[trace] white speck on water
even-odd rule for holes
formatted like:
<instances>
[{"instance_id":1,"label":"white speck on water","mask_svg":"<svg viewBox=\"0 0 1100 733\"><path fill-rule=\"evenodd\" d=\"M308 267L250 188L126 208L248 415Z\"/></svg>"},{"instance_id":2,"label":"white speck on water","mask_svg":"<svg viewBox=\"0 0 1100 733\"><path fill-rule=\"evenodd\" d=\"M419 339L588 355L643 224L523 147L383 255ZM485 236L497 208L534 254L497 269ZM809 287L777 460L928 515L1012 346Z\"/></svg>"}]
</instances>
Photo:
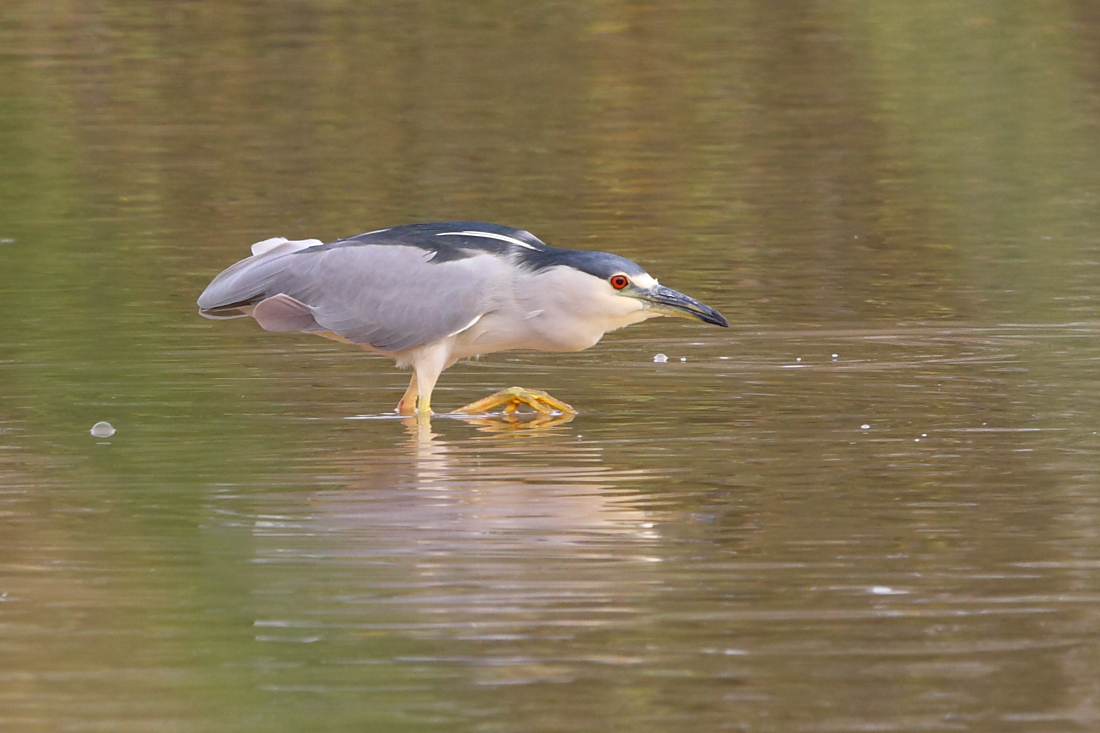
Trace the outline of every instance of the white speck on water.
<instances>
[{"instance_id":1,"label":"white speck on water","mask_svg":"<svg viewBox=\"0 0 1100 733\"><path fill-rule=\"evenodd\" d=\"M895 589L888 586L873 586L869 588L869 593L877 595L900 595L907 594L907 591Z\"/></svg>"},{"instance_id":2,"label":"white speck on water","mask_svg":"<svg viewBox=\"0 0 1100 733\"><path fill-rule=\"evenodd\" d=\"M927 437L927 434L921 434L921 436L922 438Z\"/></svg>"},{"instance_id":3,"label":"white speck on water","mask_svg":"<svg viewBox=\"0 0 1100 733\"><path fill-rule=\"evenodd\" d=\"M104 421L99 421L93 425L90 431L91 435L98 438L107 438L113 436L116 432L115 428L108 422Z\"/></svg>"},{"instance_id":4,"label":"white speck on water","mask_svg":"<svg viewBox=\"0 0 1100 733\"><path fill-rule=\"evenodd\" d=\"M868 424L862 424L860 427L865 430L870 429L871 426Z\"/></svg>"},{"instance_id":5,"label":"white speck on water","mask_svg":"<svg viewBox=\"0 0 1100 733\"><path fill-rule=\"evenodd\" d=\"M914 442L920 442L920 438L916 438L915 437Z\"/></svg>"},{"instance_id":6,"label":"white speck on water","mask_svg":"<svg viewBox=\"0 0 1100 733\"><path fill-rule=\"evenodd\" d=\"M685 362L687 361L686 357L681 357L680 360L681 362Z\"/></svg>"},{"instance_id":7,"label":"white speck on water","mask_svg":"<svg viewBox=\"0 0 1100 733\"><path fill-rule=\"evenodd\" d=\"M831 355L832 359L838 359L838 354L835 353Z\"/></svg>"},{"instance_id":8,"label":"white speck on water","mask_svg":"<svg viewBox=\"0 0 1100 733\"><path fill-rule=\"evenodd\" d=\"M796 362L800 362L802 361L801 357L796 357Z\"/></svg>"},{"instance_id":9,"label":"white speck on water","mask_svg":"<svg viewBox=\"0 0 1100 733\"><path fill-rule=\"evenodd\" d=\"M653 358L654 363L664 363L668 361L668 356L662 353L657 353Z\"/></svg>"},{"instance_id":10,"label":"white speck on water","mask_svg":"<svg viewBox=\"0 0 1100 733\"><path fill-rule=\"evenodd\" d=\"M720 355L719 360L728 360L731 358L727 356L721 356Z\"/></svg>"}]
</instances>

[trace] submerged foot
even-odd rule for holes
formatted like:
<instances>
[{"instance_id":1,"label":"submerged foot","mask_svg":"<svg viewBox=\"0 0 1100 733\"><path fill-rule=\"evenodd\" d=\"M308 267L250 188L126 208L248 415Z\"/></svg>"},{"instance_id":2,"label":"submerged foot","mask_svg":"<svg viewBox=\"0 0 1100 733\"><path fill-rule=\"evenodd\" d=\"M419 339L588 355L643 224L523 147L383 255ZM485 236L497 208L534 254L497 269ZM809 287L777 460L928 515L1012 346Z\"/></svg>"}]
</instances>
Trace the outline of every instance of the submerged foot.
<instances>
[{"instance_id":1,"label":"submerged foot","mask_svg":"<svg viewBox=\"0 0 1100 733\"><path fill-rule=\"evenodd\" d=\"M541 390L535 390L518 387L511 387L466 405L453 411L454 413L467 414L485 413L503 406L505 415L512 416L518 408L525 405L540 414L548 416L556 412L570 416L578 414L573 407Z\"/></svg>"}]
</instances>

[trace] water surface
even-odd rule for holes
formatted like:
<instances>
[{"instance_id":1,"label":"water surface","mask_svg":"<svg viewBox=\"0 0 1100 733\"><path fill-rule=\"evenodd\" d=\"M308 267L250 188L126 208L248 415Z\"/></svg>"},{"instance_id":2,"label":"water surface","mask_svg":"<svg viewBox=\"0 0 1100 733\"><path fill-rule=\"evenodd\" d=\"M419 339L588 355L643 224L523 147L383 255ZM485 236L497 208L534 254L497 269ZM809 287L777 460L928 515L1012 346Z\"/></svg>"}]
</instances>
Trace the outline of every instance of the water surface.
<instances>
[{"instance_id":1,"label":"water surface","mask_svg":"<svg viewBox=\"0 0 1100 733\"><path fill-rule=\"evenodd\" d=\"M1096 125L1100 16L1086 3L923 5L919 10L862 3L512 4L41 3L17 0L0 25L0 700L3 730L846 731L862 730L1087 731L1098 726L1098 335L1100 142ZM509 430L440 416L424 427L388 415L409 378L388 362L327 341L198 318L193 301L211 277L267 236L332 238L408 221L462 218L519 225L557 246L606 249L642 262L654 276L721 309L732 329L668 320L634 326L579 354L497 353L446 371L432 402L447 410L514 383L547 390L581 409L575 421L542 430ZM88 433L102 419L118 430L107 439Z\"/></svg>"}]
</instances>

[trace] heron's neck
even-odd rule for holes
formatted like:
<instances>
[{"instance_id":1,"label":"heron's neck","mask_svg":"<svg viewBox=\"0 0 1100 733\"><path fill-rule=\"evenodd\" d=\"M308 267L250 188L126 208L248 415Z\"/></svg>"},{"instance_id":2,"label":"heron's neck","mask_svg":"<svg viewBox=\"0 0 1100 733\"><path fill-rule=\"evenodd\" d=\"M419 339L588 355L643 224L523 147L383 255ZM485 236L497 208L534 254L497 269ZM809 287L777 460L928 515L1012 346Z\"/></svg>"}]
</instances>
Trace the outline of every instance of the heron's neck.
<instances>
[{"instance_id":1,"label":"heron's neck","mask_svg":"<svg viewBox=\"0 0 1100 733\"><path fill-rule=\"evenodd\" d=\"M550 351L575 351L587 348L598 342L604 333L630 325L659 314L644 309L640 301L615 294L598 278L568 267L558 267L536 274L538 281L528 288L517 290L517 302L527 311L530 327L538 342L533 348Z\"/></svg>"}]
</instances>

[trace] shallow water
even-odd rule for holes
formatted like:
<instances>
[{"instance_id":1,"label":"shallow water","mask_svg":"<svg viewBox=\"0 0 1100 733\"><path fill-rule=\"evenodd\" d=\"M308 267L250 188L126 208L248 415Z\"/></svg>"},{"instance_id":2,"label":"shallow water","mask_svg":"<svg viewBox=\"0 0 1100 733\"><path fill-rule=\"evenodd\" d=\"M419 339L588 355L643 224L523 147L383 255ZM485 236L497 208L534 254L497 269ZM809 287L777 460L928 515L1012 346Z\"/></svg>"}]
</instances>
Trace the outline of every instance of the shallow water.
<instances>
[{"instance_id":1,"label":"shallow water","mask_svg":"<svg viewBox=\"0 0 1100 733\"><path fill-rule=\"evenodd\" d=\"M841 1L825 8L753 3L660 5L354 4L47 4L17 1L0 28L0 606L0 728L7 730L410 730L1087 731L1098 726L1100 361L1097 68L1100 16L1084 4L925 6L918 12ZM538 431L439 416L428 427L389 415L408 379L388 361L315 338L265 333L250 321L212 322L197 317L193 300L212 276L267 236L332 238L408 220L479 218L526 227L552 244L616 251L725 313L730 330L669 320L632 327L579 354L498 353L445 372L432 403L445 410L515 383L547 390L581 409L576 420ZM117 431L107 438L89 433L103 419Z\"/></svg>"}]
</instances>

